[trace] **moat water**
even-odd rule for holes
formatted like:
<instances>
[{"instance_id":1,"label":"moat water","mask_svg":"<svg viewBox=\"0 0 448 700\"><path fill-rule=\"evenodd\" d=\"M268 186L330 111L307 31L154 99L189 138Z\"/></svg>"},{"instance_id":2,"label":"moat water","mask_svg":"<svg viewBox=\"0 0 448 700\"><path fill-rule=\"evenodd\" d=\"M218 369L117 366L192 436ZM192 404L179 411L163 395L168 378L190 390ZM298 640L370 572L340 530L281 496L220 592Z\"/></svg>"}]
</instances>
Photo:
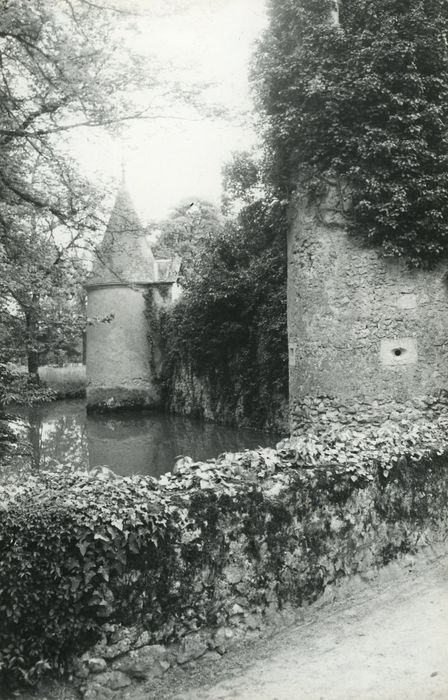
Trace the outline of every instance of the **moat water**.
<instances>
[{"instance_id":1,"label":"moat water","mask_svg":"<svg viewBox=\"0 0 448 700\"><path fill-rule=\"evenodd\" d=\"M57 462L88 469L104 464L120 475L145 474L157 477L166 472L171 471L178 456L190 456L196 460L207 460L222 453L273 445L280 438L258 431L239 429L173 416L146 411L105 414L87 414L84 402L80 400L54 403L32 407L22 407L10 409L15 418L14 425L20 437L21 460L26 461L31 469L49 468Z\"/></svg>"}]
</instances>

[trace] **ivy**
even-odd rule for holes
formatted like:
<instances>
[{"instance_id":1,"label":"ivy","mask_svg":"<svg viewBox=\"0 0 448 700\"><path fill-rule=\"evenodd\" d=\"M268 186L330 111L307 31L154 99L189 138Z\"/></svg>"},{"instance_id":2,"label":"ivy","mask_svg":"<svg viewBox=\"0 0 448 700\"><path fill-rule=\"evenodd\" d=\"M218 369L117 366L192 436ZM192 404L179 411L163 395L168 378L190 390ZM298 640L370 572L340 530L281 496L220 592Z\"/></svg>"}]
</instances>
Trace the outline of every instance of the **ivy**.
<instances>
[{"instance_id":1,"label":"ivy","mask_svg":"<svg viewBox=\"0 0 448 700\"><path fill-rule=\"evenodd\" d=\"M340 25L329 22L333 0L270 0L270 25L258 49L253 74L256 97L269 159L270 179L288 197L295 183L310 184L329 175L350 181L353 197L348 226L350 231L362 236L386 255L405 256L412 266L431 266L448 253L448 5L441 0L340 0Z\"/></svg>"},{"instance_id":2,"label":"ivy","mask_svg":"<svg viewBox=\"0 0 448 700\"><path fill-rule=\"evenodd\" d=\"M238 404L242 407L245 423L263 427L268 417L275 414L276 406L287 393L286 286L285 205L275 199L266 201L258 200L244 207L236 221L227 225L219 237L208 240L198 252L182 298L172 310L163 314L159 325L163 346L164 367L163 378L167 401L175 394L177 373L182 366L189 368L197 377L205 379L212 390L215 405L225 405L229 415L234 415Z\"/></svg>"},{"instance_id":3,"label":"ivy","mask_svg":"<svg viewBox=\"0 0 448 700\"><path fill-rule=\"evenodd\" d=\"M199 627L231 624L235 598L260 610L267 606L315 599L325 586L342 576L381 566L402 551L413 551L422 538L445 536L448 513L447 481L448 425L444 417L437 421L385 426L366 430L329 430L298 439L278 450L268 448L221 456L202 464L185 457L173 471L156 480L144 476L116 477L106 469L88 473L62 468L5 481L0 487L0 686L5 689L25 681L34 684L46 670L65 671L73 654L80 654L102 638L105 626L134 625L146 630L151 644L179 640ZM229 567L242 573L233 582L226 577Z\"/></svg>"}]
</instances>

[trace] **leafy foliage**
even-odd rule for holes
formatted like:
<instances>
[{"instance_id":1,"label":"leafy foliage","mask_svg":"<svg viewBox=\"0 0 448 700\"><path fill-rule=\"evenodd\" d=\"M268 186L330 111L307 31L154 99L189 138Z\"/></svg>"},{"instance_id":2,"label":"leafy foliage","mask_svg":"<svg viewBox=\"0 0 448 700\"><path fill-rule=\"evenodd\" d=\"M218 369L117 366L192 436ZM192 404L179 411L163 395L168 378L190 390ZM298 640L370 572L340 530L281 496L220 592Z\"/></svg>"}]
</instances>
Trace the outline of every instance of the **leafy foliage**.
<instances>
[{"instance_id":1,"label":"leafy foliage","mask_svg":"<svg viewBox=\"0 0 448 700\"><path fill-rule=\"evenodd\" d=\"M379 0L373 3L368 0L341 0L339 4L339 25L329 20L336 4L331 0L270 0L270 25L259 47L254 72L254 84L262 123L268 125L264 133L270 154L270 177L283 193L289 194L295 182L314 189L329 175L350 182L352 201L349 224L351 230L382 249L384 255L405 255L413 266L429 266L447 254L448 248L448 65L446 38L448 27L448 5L442 0Z\"/></svg>"},{"instance_id":2,"label":"leafy foliage","mask_svg":"<svg viewBox=\"0 0 448 700\"><path fill-rule=\"evenodd\" d=\"M191 273L194 258L205 242L212 242L221 234L223 227L223 219L216 207L208 201L191 198L179 203L165 220L154 225L160 232L153 249L154 255L158 258L180 256L182 261L181 272L181 278L183 282Z\"/></svg>"},{"instance_id":3,"label":"leafy foliage","mask_svg":"<svg viewBox=\"0 0 448 700\"><path fill-rule=\"evenodd\" d=\"M236 596L250 609L263 609L271 605L315 599L326 585L343 576L383 565L400 552L413 550L421 538L443 530L448 518L446 421L384 430L364 436L360 431L340 436L328 434L275 451L270 449L223 455L204 464L185 459L175 467L175 473L162 476L158 482L150 477L115 477L109 471L79 472L64 469L50 474L44 472L0 486L0 616L0 669L2 684L36 680L47 668L63 670L72 655L81 653L99 639L105 624L139 624L150 632L151 643L175 641L202 626L228 624ZM228 567L242 573L229 581Z\"/></svg>"},{"instance_id":4,"label":"leafy foliage","mask_svg":"<svg viewBox=\"0 0 448 700\"><path fill-rule=\"evenodd\" d=\"M165 380L169 394L173 393L176 371L183 364L188 364L196 375L208 378L218 400L234 409L241 401L244 415L252 424L263 425L269 413L273 413L275 402L286 395L287 375L286 344L286 252L283 238L285 211L283 204L274 198L270 200L255 200L242 209L235 223L228 224L220 236L207 239L198 251L181 300L162 320L162 330L166 357Z\"/></svg>"},{"instance_id":5,"label":"leafy foliage","mask_svg":"<svg viewBox=\"0 0 448 700\"><path fill-rule=\"evenodd\" d=\"M11 395L8 389L5 389L13 383L13 375L9 367L5 363L0 363L0 459L3 459L6 454L10 453L17 441L15 436L9 424L8 417L4 410L7 403Z\"/></svg>"},{"instance_id":6,"label":"leafy foliage","mask_svg":"<svg viewBox=\"0 0 448 700\"><path fill-rule=\"evenodd\" d=\"M253 203L256 194L262 195L264 191L262 177L262 165L254 153L245 151L233 153L231 160L224 165L223 172L223 212L230 213L235 209L239 209L243 206Z\"/></svg>"},{"instance_id":7,"label":"leafy foliage","mask_svg":"<svg viewBox=\"0 0 448 700\"><path fill-rule=\"evenodd\" d=\"M0 327L3 332L0 338L0 352L5 359L16 361L26 358L29 372L36 375L39 366L43 361L61 356L76 355L82 332L85 326L84 297L80 285L86 273L81 262L75 255L68 254L61 259L50 229L30 225L26 210L21 220L20 228L4 238L3 245L0 249L0 291L4 300L0 312Z\"/></svg>"}]
</instances>

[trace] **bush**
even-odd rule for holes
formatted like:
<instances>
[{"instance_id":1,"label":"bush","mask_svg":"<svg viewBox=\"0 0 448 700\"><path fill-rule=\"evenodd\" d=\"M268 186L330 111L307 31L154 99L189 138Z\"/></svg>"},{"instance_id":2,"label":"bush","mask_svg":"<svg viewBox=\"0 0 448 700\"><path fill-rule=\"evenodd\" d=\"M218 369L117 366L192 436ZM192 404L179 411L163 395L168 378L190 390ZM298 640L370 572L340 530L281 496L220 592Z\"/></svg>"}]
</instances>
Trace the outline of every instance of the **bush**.
<instances>
[{"instance_id":1,"label":"bush","mask_svg":"<svg viewBox=\"0 0 448 700\"><path fill-rule=\"evenodd\" d=\"M32 404L45 402L54 400L57 395L53 389L41 385L37 379L19 366L10 363L8 364L0 364L0 407L15 403L18 404Z\"/></svg>"},{"instance_id":2,"label":"bush","mask_svg":"<svg viewBox=\"0 0 448 700\"><path fill-rule=\"evenodd\" d=\"M104 623L140 625L151 633L152 643L164 643L179 639L198 627L229 624L236 599L247 613L272 606L314 600L325 586L346 575L381 566L402 551L413 551L418 543L446 535L448 516L448 487L446 421L438 425L404 426L398 431L327 433L287 445L279 451L268 449L225 455L203 464L186 459L175 474L164 474L157 482L149 477L110 478L111 473L42 473L28 478L23 484L0 487L0 666L3 684L37 680L45 669L63 670L72 655L83 652L100 638Z\"/></svg>"}]
</instances>

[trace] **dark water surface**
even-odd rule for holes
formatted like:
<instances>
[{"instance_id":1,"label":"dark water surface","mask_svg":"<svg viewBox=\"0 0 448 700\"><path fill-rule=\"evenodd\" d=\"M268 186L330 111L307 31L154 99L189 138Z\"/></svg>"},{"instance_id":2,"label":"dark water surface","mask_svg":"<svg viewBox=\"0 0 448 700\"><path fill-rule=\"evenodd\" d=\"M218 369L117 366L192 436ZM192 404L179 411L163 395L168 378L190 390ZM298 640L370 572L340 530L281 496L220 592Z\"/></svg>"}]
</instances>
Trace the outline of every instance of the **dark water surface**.
<instances>
[{"instance_id":1,"label":"dark water surface","mask_svg":"<svg viewBox=\"0 0 448 700\"><path fill-rule=\"evenodd\" d=\"M87 414L84 401L73 400L32 407L19 407L8 410L16 417L15 425L28 454L27 459L31 468L49 467L56 462L60 462L87 468L103 465L122 475L141 473L156 476L172 470L176 457L186 454L196 460L205 460L216 456L221 453L274 445L278 437L261 432L227 427L148 411L105 414Z\"/></svg>"}]
</instances>

